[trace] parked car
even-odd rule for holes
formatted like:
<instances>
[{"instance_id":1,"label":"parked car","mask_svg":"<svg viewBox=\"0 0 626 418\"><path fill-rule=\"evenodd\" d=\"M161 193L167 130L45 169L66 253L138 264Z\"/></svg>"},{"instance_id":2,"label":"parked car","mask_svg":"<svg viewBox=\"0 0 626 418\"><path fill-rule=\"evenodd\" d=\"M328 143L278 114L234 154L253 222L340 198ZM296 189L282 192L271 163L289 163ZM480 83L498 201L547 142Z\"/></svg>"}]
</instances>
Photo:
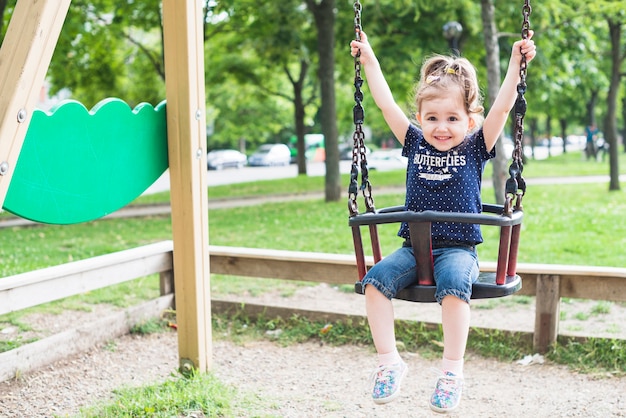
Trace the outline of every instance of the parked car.
<instances>
[{"instance_id":1,"label":"parked car","mask_svg":"<svg viewBox=\"0 0 626 418\"><path fill-rule=\"evenodd\" d=\"M226 149L222 150L216 150L210 151L207 155L207 168L210 170L220 170L224 168L228 168L233 167L238 169L244 167L247 163L247 156L239 151L231 149Z\"/></svg>"},{"instance_id":2,"label":"parked car","mask_svg":"<svg viewBox=\"0 0 626 418\"><path fill-rule=\"evenodd\" d=\"M291 152L288 146L284 144L266 144L259 147L248 159L248 164L251 166L266 166L289 165L291 161Z\"/></svg>"},{"instance_id":3,"label":"parked car","mask_svg":"<svg viewBox=\"0 0 626 418\"><path fill-rule=\"evenodd\" d=\"M406 170L408 161L407 157L402 156L402 149L389 149L385 150L380 150L374 151L369 155L367 156L368 168L371 170L387 171L385 170L398 170L402 169Z\"/></svg>"}]
</instances>

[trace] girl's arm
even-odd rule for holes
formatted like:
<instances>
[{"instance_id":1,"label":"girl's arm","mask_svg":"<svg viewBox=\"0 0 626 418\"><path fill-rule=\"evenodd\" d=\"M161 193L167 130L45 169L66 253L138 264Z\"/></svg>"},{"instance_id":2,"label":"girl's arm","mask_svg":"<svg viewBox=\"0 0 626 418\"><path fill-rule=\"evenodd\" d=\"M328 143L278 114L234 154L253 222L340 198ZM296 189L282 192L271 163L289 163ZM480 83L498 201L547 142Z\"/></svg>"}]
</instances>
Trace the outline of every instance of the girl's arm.
<instances>
[{"instance_id":1,"label":"girl's arm","mask_svg":"<svg viewBox=\"0 0 626 418\"><path fill-rule=\"evenodd\" d=\"M410 121L404 112L396 103L389 87L382 72L380 65L368 41L365 33L361 31L361 41L354 40L350 43L352 56L355 56L360 49L360 61L364 69L369 89L376 104L382 112L383 116L389 127L400 143L404 144L405 137L407 132Z\"/></svg>"},{"instance_id":2,"label":"girl's arm","mask_svg":"<svg viewBox=\"0 0 626 418\"><path fill-rule=\"evenodd\" d=\"M520 40L514 43L509 63L507 72L498 94L483 123L483 131L487 150L491 150L494 146L502 131L512 108L514 106L517 95L517 84L520 82L519 71L522 54L526 54L526 61L529 62L536 56L536 50L534 42L531 39L534 33L530 30L528 40Z\"/></svg>"}]
</instances>

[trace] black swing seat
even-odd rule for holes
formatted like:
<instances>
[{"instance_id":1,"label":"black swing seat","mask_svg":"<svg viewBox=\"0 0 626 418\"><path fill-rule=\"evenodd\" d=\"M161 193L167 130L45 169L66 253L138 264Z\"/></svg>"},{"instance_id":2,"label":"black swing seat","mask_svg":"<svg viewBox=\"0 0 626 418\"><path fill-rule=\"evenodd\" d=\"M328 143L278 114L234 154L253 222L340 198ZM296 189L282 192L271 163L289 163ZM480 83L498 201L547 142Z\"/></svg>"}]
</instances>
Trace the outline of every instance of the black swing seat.
<instances>
[{"instance_id":1,"label":"black swing seat","mask_svg":"<svg viewBox=\"0 0 626 418\"><path fill-rule=\"evenodd\" d=\"M524 213L520 210L515 210L509 215L503 215L503 205L483 204L483 213L459 213L428 211L418 212L409 211L403 206L396 206L356 215L349 218L349 224L352 228L359 278L355 285L355 293L364 294L364 288L361 283L366 271L362 241L360 231L360 226L369 226L375 263L381 259L376 225L381 224L407 222L409 226L411 242L416 260L418 284L402 290L395 297L399 299L416 302L435 302L435 288L432 263L431 222L445 222L468 223L500 227L500 242L496 272L481 272L477 281L472 288L472 299L494 298L512 295L522 288L521 277L515 273L520 229Z\"/></svg>"}]
</instances>

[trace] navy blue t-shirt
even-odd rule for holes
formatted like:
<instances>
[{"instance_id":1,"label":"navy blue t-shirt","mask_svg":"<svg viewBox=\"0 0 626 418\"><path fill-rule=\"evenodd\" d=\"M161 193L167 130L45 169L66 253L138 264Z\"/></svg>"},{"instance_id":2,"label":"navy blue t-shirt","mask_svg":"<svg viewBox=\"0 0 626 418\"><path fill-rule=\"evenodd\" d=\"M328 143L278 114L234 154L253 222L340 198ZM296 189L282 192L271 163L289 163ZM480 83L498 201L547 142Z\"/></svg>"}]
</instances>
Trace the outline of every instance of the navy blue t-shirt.
<instances>
[{"instance_id":1,"label":"navy blue t-shirt","mask_svg":"<svg viewBox=\"0 0 626 418\"><path fill-rule=\"evenodd\" d=\"M406 199L405 204L408 210L415 211L431 210L445 212L481 213L482 209L481 194L481 185L483 169L487 161L495 156L495 147L490 153L486 149L482 128L467 136L464 142L448 151L441 152L426 142L422 130L410 123L402 153L408 160L406 183ZM432 222L432 239L434 247L459 244L476 245L483 241L479 225L447 222ZM409 238L409 229L407 223L402 223L398 235L404 238Z\"/></svg>"}]
</instances>

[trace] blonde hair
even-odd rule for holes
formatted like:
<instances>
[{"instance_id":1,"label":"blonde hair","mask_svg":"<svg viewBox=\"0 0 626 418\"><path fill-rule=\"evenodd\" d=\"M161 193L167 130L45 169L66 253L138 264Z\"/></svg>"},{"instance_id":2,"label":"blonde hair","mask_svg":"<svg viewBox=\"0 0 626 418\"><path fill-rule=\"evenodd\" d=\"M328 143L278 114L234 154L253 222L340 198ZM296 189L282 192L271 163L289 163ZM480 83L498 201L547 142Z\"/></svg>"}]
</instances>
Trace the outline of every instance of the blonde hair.
<instances>
[{"instance_id":1,"label":"blonde hair","mask_svg":"<svg viewBox=\"0 0 626 418\"><path fill-rule=\"evenodd\" d=\"M484 109L476 72L475 68L468 60L464 58L440 55L431 56L423 63L420 74L420 78L415 91L415 103L418 113L423 102L444 96L456 87L462 95L466 112L474 121L475 129L482 124L484 117Z\"/></svg>"}]
</instances>

